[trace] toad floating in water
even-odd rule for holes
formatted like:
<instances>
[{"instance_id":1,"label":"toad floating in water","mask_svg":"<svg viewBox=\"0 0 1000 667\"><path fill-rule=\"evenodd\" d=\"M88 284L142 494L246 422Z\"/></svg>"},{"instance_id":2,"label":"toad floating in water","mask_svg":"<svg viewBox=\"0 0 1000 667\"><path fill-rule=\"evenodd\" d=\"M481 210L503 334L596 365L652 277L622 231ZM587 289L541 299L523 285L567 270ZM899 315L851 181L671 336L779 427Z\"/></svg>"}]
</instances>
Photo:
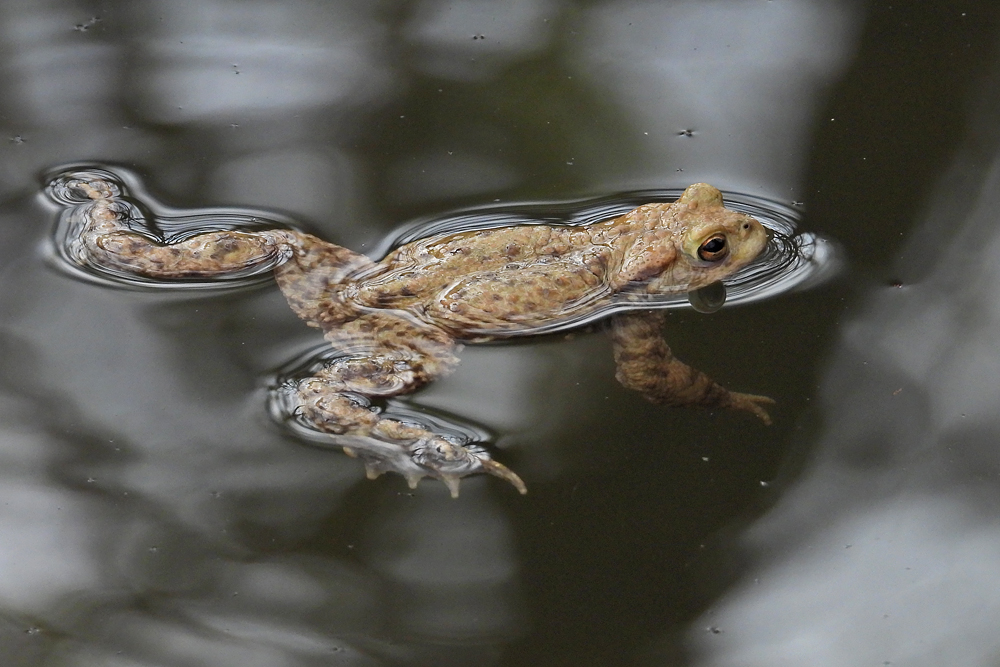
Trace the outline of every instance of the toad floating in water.
<instances>
[{"instance_id":1,"label":"toad floating in water","mask_svg":"<svg viewBox=\"0 0 1000 667\"><path fill-rule=\"evenodd\" d=\"M526 225L432 236L400 246L379 262L294 229L204 232L178 242L161 243L130 229L119 184L82 172L66 176L65 187L86 197L72 242L77 254L108 270L163 280L221 277L272 265L278 285L293 310L311 326L320 328L337 353L316 374L298 381L295 391L301 417L317 430L340 436L347 454L362 457L370 479L390 470L405 475L412 487L425 475L443 480L455 497L461 476L484 472L505 479L525 494L522 480L476 444L459 444L423 426L396 420L369 406L367 400L409 393L455 369L462 344L527 335L541 327L605 309L613 295L684 293L712 284L751 262L767 244L768 234L755 218L724 208L720 190L702 183L691 185L675 203L647 204L614 219L583 226ZM659 404L745 410L770 423L762 404L774 403L768 397L732 392L675 358L661 335L662 311L628 311L610 316L617 380Z\"/></svg>"}]
</instances>

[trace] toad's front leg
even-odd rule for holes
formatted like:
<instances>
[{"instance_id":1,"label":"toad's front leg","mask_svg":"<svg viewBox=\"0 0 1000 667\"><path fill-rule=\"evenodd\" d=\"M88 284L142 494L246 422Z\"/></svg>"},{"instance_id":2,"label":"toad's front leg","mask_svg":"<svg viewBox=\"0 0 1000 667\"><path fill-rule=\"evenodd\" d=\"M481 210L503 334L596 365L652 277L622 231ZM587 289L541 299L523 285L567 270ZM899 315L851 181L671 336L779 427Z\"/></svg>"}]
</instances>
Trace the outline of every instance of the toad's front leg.
<instances>
[{"instance_id":1,"label":"toad's front leg","mask_svg":"<svg viewBox=\"0 0 1000 667\"><path fill-rule=\"evenodd\" d=\"M412 392L429 381L447 374L457 365L457 346L443 333L428 330L390 312L366 313L352 321L328 329L325 336L342 355L335 357L313 376L299 381L296 391L301 415L318 430L337 435L347 453L364 461L368 477L373 479L385 472L397 472L406 478L411 487L415 487L422 477L428 476L443 480L454 498L458 495L460 478L471 474L487 473L508 481L524 494L527 488L518 476L500 463L493 461L486 450L476 445L453 442L423 426L386 417L371 408L361 398L389 397Z\"/></svg>"},{"instance_id":2,"label":"toad's front leg","mask_svg":"<svg viewBox=\"0 0 1000 667\"><path fill-rule=\"evenodd\" d=\"M720 385L705 374L689 366L675 357L662 337L663 311L639 311L620 314L612 317L611 332L617 369L616 377L623 386L640 392L650 401L675 406L693 406L709 408L728 408L751 412L768 425L772 420L762 405L773 404L773 399L763 396L733 392Z\"/></svg>"}]
</instances>

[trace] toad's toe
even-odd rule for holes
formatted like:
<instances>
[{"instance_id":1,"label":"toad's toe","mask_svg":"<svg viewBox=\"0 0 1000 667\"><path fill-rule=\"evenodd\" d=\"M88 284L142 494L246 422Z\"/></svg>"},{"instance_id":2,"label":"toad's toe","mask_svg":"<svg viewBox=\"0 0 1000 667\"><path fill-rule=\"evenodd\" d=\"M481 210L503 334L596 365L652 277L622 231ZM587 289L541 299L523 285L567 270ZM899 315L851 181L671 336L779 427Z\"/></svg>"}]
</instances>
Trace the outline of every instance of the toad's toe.
<instances>
[{"instance_id":1,"label":"toad's toe","mask_svg":"<svg viewBox=\"0 0 1000 667\"><path fill-rule=\"evenodd\" d=\"M774 399L766 396L740 393L736 392L730 392L730 402L728 407L749 412L755 415L766 425L771 425L772 421L770 415L761 405L775 405Z\"/></svg>"}]
</instances>

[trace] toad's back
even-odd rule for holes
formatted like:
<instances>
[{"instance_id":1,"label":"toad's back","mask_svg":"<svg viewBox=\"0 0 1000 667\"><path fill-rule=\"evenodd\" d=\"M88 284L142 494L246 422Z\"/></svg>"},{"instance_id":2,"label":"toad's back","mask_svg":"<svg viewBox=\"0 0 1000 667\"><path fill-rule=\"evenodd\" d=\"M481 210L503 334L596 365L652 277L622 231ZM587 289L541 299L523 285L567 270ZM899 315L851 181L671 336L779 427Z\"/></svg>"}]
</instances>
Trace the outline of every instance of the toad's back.
<instances>
[{"instance_id":1,"label":"toad's back","mask_svg":"<svg viewBox=\"0 0 1000 667\"><path fill-rule=\"evenodd\" d=\"M359 276L350 298L365 307L407 309L463 338L489 330L517 331L563 318L585 304L596 302L609 293L607 277L613 269L618 254L612 245L592 243L592 230L588 228L526 225L504 229L482 230L420 240L397 249L367 275Z\"/></svg>"}]
</instances>

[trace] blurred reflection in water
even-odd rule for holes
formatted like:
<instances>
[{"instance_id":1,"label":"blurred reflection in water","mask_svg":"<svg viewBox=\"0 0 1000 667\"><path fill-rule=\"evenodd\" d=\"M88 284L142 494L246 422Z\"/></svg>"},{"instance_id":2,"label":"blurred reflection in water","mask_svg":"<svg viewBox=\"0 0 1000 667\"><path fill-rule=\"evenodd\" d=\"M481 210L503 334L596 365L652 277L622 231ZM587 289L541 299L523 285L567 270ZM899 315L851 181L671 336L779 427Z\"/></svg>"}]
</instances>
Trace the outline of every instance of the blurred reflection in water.
<instances>
[{"instance_id":1,"label":"blurred reflection in water","mask_svg":"<svg viewBox=\"0 0 1000 667\"><path fill-rule=\"evenodd\" d=\"M395 636L417 638L429 644L470 644L480 646L503 645L520 633L524 618L519 618L520 596L508 518L493 506L485 492L486 487L480 482L456 504L441 487L423 487L428 498L419 503L393 506L386 514L376 516L369 529L368 563L385 577L385 610ZM422 649L427 660L435 656L428 648ZM468 656L482 655L482 650L475 650Z\"/></svg>"},{"instance_id":2,"label":"blurred reflection in water","mask_svg":"<svg viewBox=\"0 0 1000 667\"><path fill-rule=\"evenodd\" d=\"M633 1L598 3L588 19L586 32L573 45L580 51L575 63L581 74L611 92L630 116L638 132L648 135L644 151L629 164L633 171L616 174L632 184L656 185L682 171L700 174L698 178L711 182L717 173L724 172L730 188L756 194L761 192L793 198L806 155L803 146L821 91L844 65L859 23L855 5L827 0L791 3ZM727 156L724 163L716 161L719 154Z\"/></svg>"},{"instance_id":3,"label":"blurred reflection in water","mask_svg":"<svg viewBox=\"0 0 1000 667\"><path fill-rule=\"evenodd\" d=\"M356 105L368 104L384 95L391 81L389 71L378 55L385 32L360 2L298 5L290 12L287 6L266 2L240 3L238 12L231 3L188 1L155 4L156 22L150 21L149 32L140 42L140 58L133 64L146 75L136 82L142 111L146 118L160 122L207 121L217 117L232 121L249 120L259 115L272 116L274 111L304 110L334 103Z\"/></svg>"},{"instance_id":4,"label":"blurred reflection in water","mask_svg":"<svg viewBox=\"0 0 1000 667\"><path fill-rule=\"evenodd\" d=\"M511 0L501 3L484 0L468 0L461 2L422 0L412 4L412 12L401 33L415 49L415 61L411 66L421 72L444 80L471 81L492 78L500 67L541 51L548 45L561 3L557 0Z\"/></svg>"},{"instance_id":5,"label":"blurred reflection in water","mask_svg":"<svg viewBox=\"0 0 1000 667\"><path fill-rule=\"evenodd\" d=\"M932 194L921 227L896 268L901 284L873 289L861 314L843 327L841 343L826 371L821 390L823 427L814 446L818 453L799 482L786 492L772 512L747 531L746 542L762 561L739 588L695 627L690 640L700 657L698 665L754 667L872 665L963 666L996 665L1000 659L1000 523L1000 393L1000 273L996 259L1000 250L1000 134L1000 76L980 88L979 109L970 122L967 143Z\"/></svg>"}]
</instances>

